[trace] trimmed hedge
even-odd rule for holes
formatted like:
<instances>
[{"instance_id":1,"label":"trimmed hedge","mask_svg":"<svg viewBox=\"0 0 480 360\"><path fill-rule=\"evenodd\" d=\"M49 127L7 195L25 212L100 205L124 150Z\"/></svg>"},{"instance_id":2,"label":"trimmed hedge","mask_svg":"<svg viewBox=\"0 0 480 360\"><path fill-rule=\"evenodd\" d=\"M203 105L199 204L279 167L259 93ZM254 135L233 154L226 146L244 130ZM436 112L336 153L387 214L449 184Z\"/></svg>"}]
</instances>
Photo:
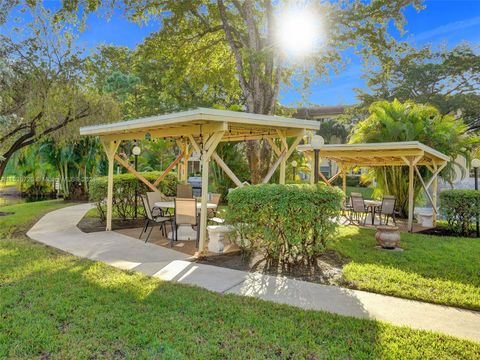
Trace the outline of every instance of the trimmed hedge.
<instances>
[{"instance_id":1,"label":"trimmed hedge","mask_svg":"<svg viewBox=\"0 0 480 360\"><path fill-rule=\"evenodd\" d=\"M135 186L138 184L138 193L143 194L151 190L131 173L114 175L113 200L113 216L123 220L134 219ZM103 222L106 216L104 200L107 198L107 176L93 178L90 182L90 189L89 196L90 200L96 203L97 210ZM175 174L170 173L165 178L158 186L159 190L167 196L174 196L176 192L177 178ZM161 174L160 172L143 172L142 175L148 180L153 183ZM143 214L143 206L138 206L139 214Z\"/></svg>"},{"instance_id":2,"label":"trimmed hedge","mask_svg":"<svg viewBox=\"0 0 480 360\"><path fill-rule=\"evenodd\" d=\"M458 190L445 190L440 193L440 204L441 210L447 221L449 229L460 235L467 235L471 229L471 225L480 214L480 191L472 190Z\"/></svg>"},{"instance_id":3,"label":"trimmed hedge","mask_svg":"<svg viewBox=\"0 0 480 360\"><path fill-rule=\"evenodd\" d=\"M312 263L316 257L325 251L327 241L335 231L337 226L335 219L340 213L343 196L342 192L338 189L321 184L317 185L289 185L266 184L243 187L236 189L228 194L228 208L226 216L227 222L233 225L237 233L236 242L244 251L264 251L269 259L275 260L283 263Z\"/></svg>"}]
</instances>

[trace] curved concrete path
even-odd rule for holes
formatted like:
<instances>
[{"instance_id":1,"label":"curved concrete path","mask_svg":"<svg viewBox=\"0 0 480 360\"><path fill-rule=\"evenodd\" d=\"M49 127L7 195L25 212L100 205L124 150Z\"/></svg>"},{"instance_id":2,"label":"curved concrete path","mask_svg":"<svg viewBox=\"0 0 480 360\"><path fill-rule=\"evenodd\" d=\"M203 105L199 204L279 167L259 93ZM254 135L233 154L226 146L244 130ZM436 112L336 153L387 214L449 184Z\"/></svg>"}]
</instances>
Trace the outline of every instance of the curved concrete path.
<instances>
[{"instance_id":1,"label":"curved concrete path","mask_svg":"<svg viewBox=\"0 0 480 360\"><path fill-rule=\"evenodd\" d=\"M435 331L480 342L480 312L471 311L360 291L253 273L246 272L191 262L187 255L164 247L142 242L116 232L83 233L76 225L93 205L83 204L60 209L47 214L30 229L27 235L34 240L81 257L104 262L118 268L136 271L165 280L194 285L216 292L252 296L266 300L292 305L307 309L321 310L347 316L379 320L418 329Z\"/></svg>"}]
</instances>

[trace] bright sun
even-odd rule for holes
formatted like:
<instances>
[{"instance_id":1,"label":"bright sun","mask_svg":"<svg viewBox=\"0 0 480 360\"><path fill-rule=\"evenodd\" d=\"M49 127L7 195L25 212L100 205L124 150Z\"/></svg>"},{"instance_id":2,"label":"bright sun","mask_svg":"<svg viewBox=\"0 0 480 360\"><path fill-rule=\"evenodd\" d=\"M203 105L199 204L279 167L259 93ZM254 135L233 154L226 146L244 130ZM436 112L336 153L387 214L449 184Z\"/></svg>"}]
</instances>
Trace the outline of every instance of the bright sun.
<instances>
[{"instance_id":1,"label":"bright sun","mask_svg":"<svg viewBox=\"0 0 480 360\"><path fill-rule=\"evenodd\" d=\"M314 50L319 44L321 40L321 32L320 19L317 18L305 8L303 9L290 9L279 16L277 26L277 42L284 51L293 55L305 55Z\"/></svg>"}]
</instances>

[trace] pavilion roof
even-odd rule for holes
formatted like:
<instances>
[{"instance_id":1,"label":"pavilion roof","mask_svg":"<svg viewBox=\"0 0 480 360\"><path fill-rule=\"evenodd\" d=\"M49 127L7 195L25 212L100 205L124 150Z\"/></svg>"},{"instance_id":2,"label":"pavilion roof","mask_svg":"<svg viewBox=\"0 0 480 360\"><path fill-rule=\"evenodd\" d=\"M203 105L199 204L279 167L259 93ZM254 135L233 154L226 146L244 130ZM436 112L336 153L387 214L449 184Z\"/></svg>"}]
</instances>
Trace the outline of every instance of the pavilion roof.
<instances>
[{"instance_id":1,"label":"pavilion roof","mask_svg":"<svg viewBox=\"0 0 480 360\"><path fill-rule=\"evenodd\" d=\"M363 166L367 167L374 166L387 166L406 165L405 157L422 157L418 160L417 165L431 165L435 164L439 165L449 161L450 157L418 141L409 141L405 142L366 143L358 144L331 144L320 146L320 157L332 160L340 164L350 166ZM309 144L305 145L299 145L296 149L306 152L313 151L312 145Z\"/></svg>"},{"instance_id":2,"label":"pavilion roof","mask_svg":"<svg viewBox=\"0 0 480 360\"><path fill-rule=\"evenodd\" d=\"M198 108L191 110L124 121L106 124L83 127L79 130L81 135L95 135L114 140L143 139L147 133L153 138L162 138L169 137L178 138L188 136L197 137L204 133L216 131L226 131L221 141L236 141L278 137L279 132L284 136L298 136L300 130L318 130L320 124L316 121L232 111L204 108Z\"/></svg>"}]
</instances>

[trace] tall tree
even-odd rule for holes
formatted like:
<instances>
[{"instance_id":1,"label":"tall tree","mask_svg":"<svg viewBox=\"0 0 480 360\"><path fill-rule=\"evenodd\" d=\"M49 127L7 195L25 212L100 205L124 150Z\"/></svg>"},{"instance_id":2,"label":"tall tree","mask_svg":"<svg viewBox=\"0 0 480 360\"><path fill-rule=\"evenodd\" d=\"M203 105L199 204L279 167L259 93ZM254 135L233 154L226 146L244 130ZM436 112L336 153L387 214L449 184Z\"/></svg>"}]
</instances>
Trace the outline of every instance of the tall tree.
<instances>
[{"instance_id":1,"label":"tall tree","mask_svg":"<svg viewBox=\"0 0 480 360\"><path fill-rule=\"evenodd\" d=\"M206 69L220 65L204 56L214 49L228 49L224 57L225 61L233 61L236 79L241 90L246 110L253 113L274 114L281 84L291 85L292 78L299 77L305 86L309 85L312 76L324 76L337 68L342 59L341 51L349 47L354 47L359 53L384 58L393 41L388 32L392 19L399 28L404 24L402 9L411 4L419 8L422 0L372 0L368 2L361 0L345 0L332 3L311 1L306 3L308 13L317 16L317 23L322 22L324 33L324 40L321 46L300 61L291 61L278 45L278 28L282 25L279 13L285 8L293 7L299 3L294 1L252 0L239 1L233 0L145 0L141 1L123 0L127 14L135 20L142 21L152 15L162 21L161 33L162 44L170 47L171 51L176 53L178 61L185 61L195 66ZM253 183L259 182L267 170L272 152L269 143L261 141L250 141L247 145L247 154ZM66 0L64 4L64 11L76 11L80 8L95 9L101 6L111 5L111 1Z\"/></svg>"},{"instance_id":2,"label":"tall tree","mask_svg":"<svg viewBox=\"0 0 480 360\"><path fill-rule=\"evenodd\" d=\"M14 33L9 36L5 34L0 34L0 178L9 160L16 151L48 137L65 140L67 131L70 135L77 134L79 125L99 121L105 122L115 116L116 106L109 96L101 96L94 92L88 91L83 87L81 50L74 46L69 26L61 21L54 21L51 13L43 8L37 7L31 11L34 21L23 27L21 32Z\"/></svg>"},{"instance_id":3,"label":"tall tree","mask_svg":"<svg viewBox=\"0 0 480 360\"><path fill-rule=\"evenodd\" d=\"M480 128L480 56L477 49L472 48L467 44L462 44L450 50L446 49L432 50L430 46L419 49L401 46L394 53L390 62L381 65L378 70L368 69L366 75L370 91L357 90L362 101L361 107L365 109L372 103L379 100L390 100L397 99L401 101L412 100L416 102L435 105L443 114L451 113L462 117L470 130L476 130Z\"/></svg>"}]
</instances>

